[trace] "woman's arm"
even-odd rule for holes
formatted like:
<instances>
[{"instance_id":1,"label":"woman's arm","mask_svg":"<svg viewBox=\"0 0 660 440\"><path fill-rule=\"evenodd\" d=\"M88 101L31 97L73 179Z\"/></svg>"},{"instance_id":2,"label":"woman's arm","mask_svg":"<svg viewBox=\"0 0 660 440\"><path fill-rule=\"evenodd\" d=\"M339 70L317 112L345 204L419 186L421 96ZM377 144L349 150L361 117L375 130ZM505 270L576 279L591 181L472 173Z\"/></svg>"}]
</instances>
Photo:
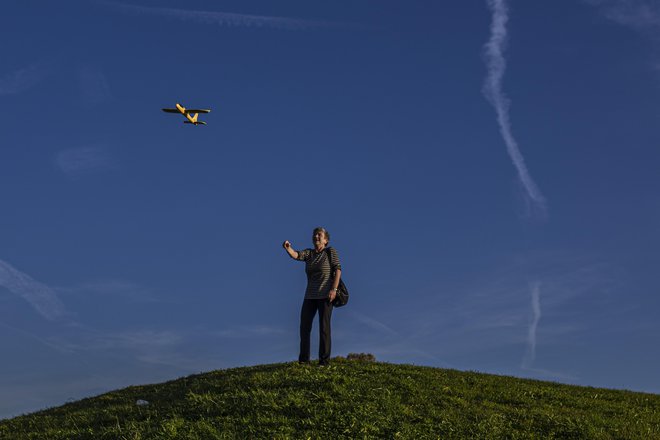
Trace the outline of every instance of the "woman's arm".
<instances>
[{"instance_id":1,"label":"woman's arm","mask_svg":"<svg viewBox=\"0 0 660 440\"><path fill-rule=\"evenodd\" d=\"M330 291L329 298L330 302L334 301L341 277L341 269L336 269L335 274L331 290Z\"/></svg>"},{"instance_id":2,"label":"woman's arm","mask_svg":"<svg viewBox=\"0 0 660 440\"><path fill-rule=\"evenodd\" d=\"M299 253L293 249L289 241L288 240L284 242L283 245L284 248L291 258L296 259L298 259L299 255Z\"/></svg>"}]
</instances>

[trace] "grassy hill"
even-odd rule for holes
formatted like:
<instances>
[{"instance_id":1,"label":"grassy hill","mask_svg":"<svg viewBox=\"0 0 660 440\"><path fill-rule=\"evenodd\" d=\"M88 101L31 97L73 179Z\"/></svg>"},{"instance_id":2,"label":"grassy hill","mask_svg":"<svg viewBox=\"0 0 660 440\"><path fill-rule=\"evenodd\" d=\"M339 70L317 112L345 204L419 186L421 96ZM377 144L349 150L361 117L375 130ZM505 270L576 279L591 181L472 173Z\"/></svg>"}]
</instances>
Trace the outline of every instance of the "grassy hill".
<instances>
[{"instance_id":1,"label":"grassy hill","mask_svg":"<svg viewBox=\"0 0 660 440\"><path fill-rule=\"evenodd\" d=\"M660 395L564 385L554 383L435 368L359 361L336 360L329 368L288 363L229 369L191 376L160 384L127 388L40 412L0 422L0 439L113 439L142 439L345 438L422 439L426 438L541 439L660 439Z\"/></svg>"}]
</instances>

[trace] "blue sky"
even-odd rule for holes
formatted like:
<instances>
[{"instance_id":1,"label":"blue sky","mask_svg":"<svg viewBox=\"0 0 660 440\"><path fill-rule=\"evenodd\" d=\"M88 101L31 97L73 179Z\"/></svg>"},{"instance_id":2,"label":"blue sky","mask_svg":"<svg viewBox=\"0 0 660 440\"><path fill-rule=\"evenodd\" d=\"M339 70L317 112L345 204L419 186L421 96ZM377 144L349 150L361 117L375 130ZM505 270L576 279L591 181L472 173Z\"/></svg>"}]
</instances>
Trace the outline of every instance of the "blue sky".
<instances>
[{"instance_id":1,"label":"blue sky","mask_svg":"<svg viewBox=\"0 0 660 440\"><path fill-rule=\"evenodd\" d=\"M657 278L660 214L660 6L645 0L502 1L279 1L70 0L59 2L29 0L2 5L0 87L3 115L0 119L0 347L0 417L8 417L134 384L158 382L206 370L296 360L298 316L305 285L304 265L288 259L280 244L289 239L295 248L311 247L311 229L322 224L331 232L353 299L333 316L333 355L368 351L383 361L479 371L594 386L660 393L656 371L660 362ZM194 127L159 109L178 102L189 107L208 107L207 126ZM318 351L315 325L311 352Z\"/></svg>"}]
</instances>

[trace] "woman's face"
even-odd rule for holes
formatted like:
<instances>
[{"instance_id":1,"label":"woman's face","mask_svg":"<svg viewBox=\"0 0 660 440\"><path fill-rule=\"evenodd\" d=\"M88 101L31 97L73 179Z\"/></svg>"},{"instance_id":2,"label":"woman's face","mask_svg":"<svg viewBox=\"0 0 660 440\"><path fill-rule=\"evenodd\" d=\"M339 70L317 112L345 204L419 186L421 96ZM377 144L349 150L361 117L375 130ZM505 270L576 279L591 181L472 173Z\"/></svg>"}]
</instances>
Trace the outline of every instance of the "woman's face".
<instances>
[{"instance_id":1,"label":"woman's face","mask_svg":"<svg viewBox=\"0 0 660 440\"><path fill-rule=\"evenodd\" d=\"M324 232L322 231L318 231L314 233L313 238L312 236L314 246L318 249L322 248L326 246L328 242L327 238Z\"/></svg>"}]
</instances>

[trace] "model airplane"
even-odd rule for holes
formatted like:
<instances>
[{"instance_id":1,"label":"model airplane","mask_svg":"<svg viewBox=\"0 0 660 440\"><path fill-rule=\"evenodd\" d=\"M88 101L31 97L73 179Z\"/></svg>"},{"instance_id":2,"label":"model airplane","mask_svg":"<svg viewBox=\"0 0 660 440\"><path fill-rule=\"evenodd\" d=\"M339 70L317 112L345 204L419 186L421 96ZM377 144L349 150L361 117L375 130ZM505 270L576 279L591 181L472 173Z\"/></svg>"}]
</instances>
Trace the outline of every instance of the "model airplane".
<instances>
[{"instance_id":1,"label":"model airplane","mask_svg":"<svg viewBox=\"0 0 660 440\"><path fill-rule=\"evenodd\" d=\"M212 110L208 109L187 109L176 102L176 108L163 108L162 111L170 113L180 113L188 119L182 122L197 125L201 124L206 126L206 122L197 120L199 113L208 113Z\"/></svg>"}]
</instances>

